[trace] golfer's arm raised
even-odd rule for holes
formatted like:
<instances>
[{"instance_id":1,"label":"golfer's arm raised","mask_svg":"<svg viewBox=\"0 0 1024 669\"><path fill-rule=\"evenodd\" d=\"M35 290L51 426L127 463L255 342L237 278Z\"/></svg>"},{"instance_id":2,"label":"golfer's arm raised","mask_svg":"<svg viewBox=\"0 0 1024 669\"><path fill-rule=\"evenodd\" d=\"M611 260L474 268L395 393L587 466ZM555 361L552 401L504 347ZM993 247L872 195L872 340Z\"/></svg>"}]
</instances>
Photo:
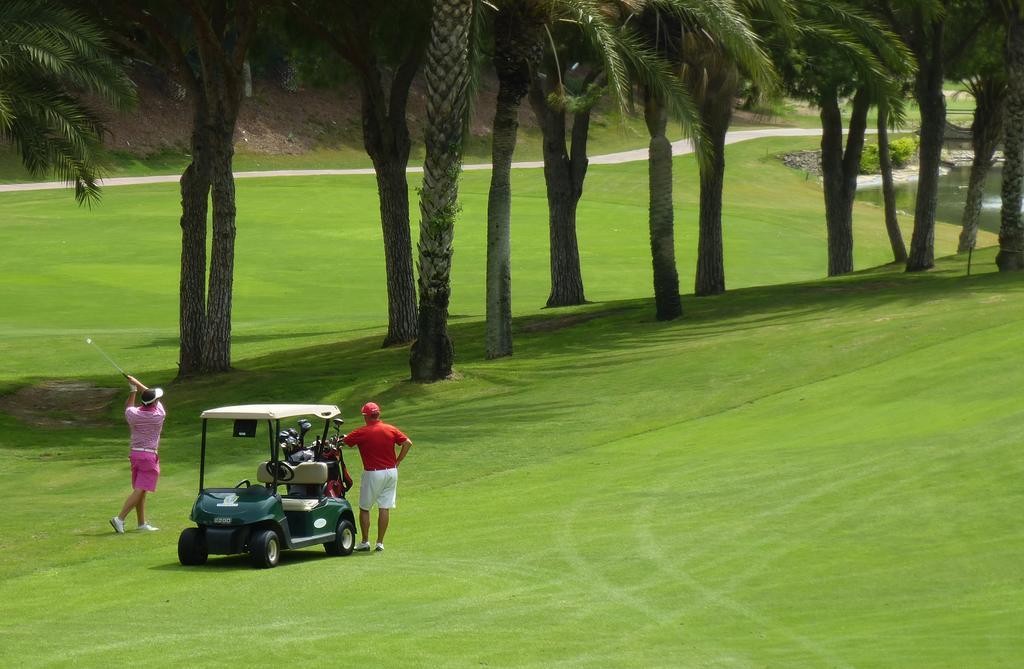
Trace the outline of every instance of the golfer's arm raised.
<instances>
[{"instance_id":1,"label":"golfer's arm raised","mask_svg":"<svg viewBox=\"0 0 1024 669\"><path fill-rule=\"evenodd\" d=\"M144 391L149 389L134 377L129 375L125 375L131 386L131 389L128 397L126 401L126 407L134 406L136 394L138 390Z\"/></svg>"},{"instance_id":2,"label":"golfer's arm raised","mask_svg":"<svg viewBox=\"0 0 1024 669\"><path fill-rule=\"evenodd\" d=\"M396 459L396 467L401 464L402 460L404 459L413 443L408 437L405 441L400 443L401 450Z\"/></svg>"}]
</instances>

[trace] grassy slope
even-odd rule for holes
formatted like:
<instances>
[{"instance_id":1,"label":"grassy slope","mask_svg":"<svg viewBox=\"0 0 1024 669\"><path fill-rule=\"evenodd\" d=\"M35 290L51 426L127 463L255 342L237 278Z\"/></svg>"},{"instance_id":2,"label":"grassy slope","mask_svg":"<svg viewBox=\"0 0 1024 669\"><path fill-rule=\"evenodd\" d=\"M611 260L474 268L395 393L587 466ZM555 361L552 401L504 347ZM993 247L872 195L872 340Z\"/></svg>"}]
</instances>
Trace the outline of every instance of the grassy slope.
<instances>
[{"instance_id":1,"label":"grassy slope","mask_svg":"<svg viewBox=\"0 0 1024 669\"><path fill-rule=\"evenodd\" d=\"M933 274L910 276L883 267L839 280L811 282L824 268L820 191L765 159L775 142L731 146L726 233L730 288L785 281L791 285L744 288L714 299L685 299L685 320L654 323L648 295L643 166L594 167L579 221L588 293L598 303L571 311L601 317L569 323L538 308L546 292L542 185L538 173L515 173L517 352L510 360L482 362L481 289L485 176L465 175L465 211L458 230L453 331L462 381L423 386L408 385L405 350L378 350L383 316L379 240L371 180L240 182L241 231L236 279L236 374L170 387L162 485L149 510L164 532L115 537L104 524L125 494L124 438L114 405L109 428L55 431L29 428L0 413L0 485L15 492L0 532L4 649L23 666L128 666L142 655L153 666L206 666L287 656L292 663L320 662L328 651L354 662L407 666L1011 666L1022 655L1019 557L1024 537L1011 509L1020 508L1019 374L1006 366L1019 348L1024 289L1018 277L993 275L991 249L974 258L985 274L964 280L962 260L946 260ZM337 401L348 414L371 396L416 440L385 554L334 560L313 549L286 555L278 570L256 573L240 558L217 559L204 569L180 569L173 548L194 494L196 413L211 405L263 400ZM1 322L4 384L56 377L114 378L81 339L89 333L145 379L167 382L173 368L176 246L172 187L113 188L92 216L45 192L4 196L4 282L16 286ZM684 287L692 284L693 167L683 158L679 165L680 259ZM884 262L886 245L877 209L858 207L858 267ZM236 441L216 450L211 477L224 483L251 475L253 449ZM940 225L940 255L955 244L955 231Z\"/></svg>"}]
</instances>

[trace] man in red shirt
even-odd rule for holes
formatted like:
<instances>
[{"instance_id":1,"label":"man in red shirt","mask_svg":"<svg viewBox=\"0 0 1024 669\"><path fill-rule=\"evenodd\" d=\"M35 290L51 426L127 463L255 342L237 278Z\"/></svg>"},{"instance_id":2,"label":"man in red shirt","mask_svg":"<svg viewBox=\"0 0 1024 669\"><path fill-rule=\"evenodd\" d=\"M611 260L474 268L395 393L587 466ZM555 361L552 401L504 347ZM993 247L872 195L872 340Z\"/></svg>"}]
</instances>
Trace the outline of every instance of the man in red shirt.
<instances>
[{"instance_id":1,"label":"man in red shirt","mask_svg":"<svg viewBox=\"0 0 1024 669\"><path fill-rule=\"evenodd\" d=\"M378 533L375 551L384 551L383 540L388 526L390 509L395 507L398 472L398 466L405 457L413 444L411 440L397 428L380 420L380 407L372 401L361 407L365 425L349 433L343 440L347 446L358 446L364 470L360 483L360 519L361 543L355 547L355 551L370 551L368 536L370 521L370 510L375 503L378 508ZM402 446L396 457L395 446Z\"/></svg>"}]
</instances>

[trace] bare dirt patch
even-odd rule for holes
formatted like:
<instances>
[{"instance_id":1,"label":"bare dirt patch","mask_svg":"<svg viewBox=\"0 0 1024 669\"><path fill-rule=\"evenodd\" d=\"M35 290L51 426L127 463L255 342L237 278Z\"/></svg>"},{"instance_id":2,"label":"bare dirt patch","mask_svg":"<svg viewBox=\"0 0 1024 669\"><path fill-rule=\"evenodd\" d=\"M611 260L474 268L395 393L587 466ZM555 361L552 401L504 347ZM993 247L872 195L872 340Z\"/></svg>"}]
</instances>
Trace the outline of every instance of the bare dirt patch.
<instances>
[{"instance_id":1,"label":"bare dirt patch","mask_svg":"<svg viewBox=\"0 0 1024 669\"><path fill-rule=\"evenodd\" d=\"M120 391L112 388L101 388L85 382L74 381L52 380L33 386L22 388L11 394L0 398L0 411L13 415L23 422L36 427L57 427L104 426L113 424L109 412L110 404Z\"/></svg>"}]
</instances>

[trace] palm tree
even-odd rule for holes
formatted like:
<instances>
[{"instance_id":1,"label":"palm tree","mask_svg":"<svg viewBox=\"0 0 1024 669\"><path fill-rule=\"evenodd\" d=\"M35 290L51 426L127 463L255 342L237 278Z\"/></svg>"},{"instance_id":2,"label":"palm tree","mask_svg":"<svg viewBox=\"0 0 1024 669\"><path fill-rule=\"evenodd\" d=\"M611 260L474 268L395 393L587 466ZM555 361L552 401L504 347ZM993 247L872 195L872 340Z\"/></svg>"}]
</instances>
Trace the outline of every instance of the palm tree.
<instances>
[{"instance_id":1,"label":"palm tree","mask_svg":"<svg viewBox=\"0 0 1024 669\"><path fill-rule=\"evenodd\" d=\"M885 99L889 109L899 111L902 94L897 82L913 67L913 57L900 41L878 20L848 4L821 0L806 0L795 6L798 12L792 23L795 27L792 34L775 40L776 61L790 94L809 100L819 106L822 125L821 143L826 226L828 239L828 276L836 276L853 270L853 242L852 209L869 108L873 101ZM839 101L841 97L851 97L852 107L845 147L843 143L843 121Z\"/></svg>"},{"instance_id":2,"label":"palm tree","mask_svg":"<svg viewBox=\"0 0 1024 669\"><path fill-rule=\"evenodd\" d=\"M487 222L486 327L485 342L485 356L490 359L512 355L511 311L511 194L510 169L517 136L520 103L529 90L531 72L543 57L544 22L548 10L543 0L509 0L498 4L494 24L494 64L499 84L492 134L492 170L488 201Z\"/></svg>"},{"instance_id":3,"label":"palm tree","mask_svg":"<svg viewBox=\"0 0 1024 669\"><path fill-rule=\"evenodd\" d=\"M962 227L958 244L958 253L968 252L975 246L983 197L988 174L994 163L994 154L1003 133L1003 116L1007 87L1004 72L990 72L972 76L963 82L976 101L971 130L973 157L961 223Z\"/></svg>"},{"instance_id":4,"label":"palm tree","mask_svg":"<svg viewBox=\"0 0 1024 669\"><path fill-rule=\"evenodd\" d=\"M377 184L384 248L388 306L388 327L383 347L408 343L416 338L417 320L416 291L413 267L407 170L411 144L407 113L407 105L412 84L421 67L429 31L427 16L430 4L426 1L382 0L370 3L347 0L325 0L318 2L289 0L289 13L301 23L304 32L319 38L351 66L360 89L363 141L365 149L373 163Z\"/></svg>"},{"instance_id":5,"label":"palm tree","mask_svg":"<svg viewBox=\"0 0 1024 669\"><path fill-rule=\"evenodd\" d=\"M724 258L722 235L722 193L725 167L724 146L742 70L759 90L772 90L776 85L772 66L750 24L751 7L742 2L719 0L712 2L688 2L684 0L650 0L642 17L643 33L659 53L677 65L686 89L697 105L698 119L703 132L703 159L698 162L700 173L700 205L697 267L695 285L696 295L716 294L725 291ZM672 199L672 167L670 145L665 135L665 113L663 101L644 87L645 116L651 136L649 165L650 181L650 227L654 276L656 318L666 321L681 314L674 250ZM787 19L774 2L760 3Z\"/></svg>"},{"instance_id":6,"label":"palm tree","mask_svg":"<svg viewBox=\"0 0 1024 669\"><path fill-rule=\"evenodd\" d=\"M905 263L908 256L898 219L888 133L891 118L896 121L889 112L890 100L884 97L878 103L877 129L879 162L882 181L885 226L893 255L893 263Z\"/></svg>"},{"instance_id":7,"label":"palm tree","mask_svg":"<svg viewBox=\"0 0 1024 669\"><path fill-rule=\"evenodd\" d=\"M458 211L458 179L461 169L463 125L469 69L468 56L469 38L474 6L473 0L436 0L434 7L425 73L428 92L423 186L420 197L421 212L418 266L418 283L420 300L418 338L411 348L410 365L412 381L431 382L448 377L452 370L454 350L447 328L454 221Z\"/></svg>"},{"instance_id":8,"label":"palm tree","mask_svg":"<svg viewBox=\"0 0 1024 669\"><path fill-rule=\"evenodd\" d=\"M34 177L51 173L75 187L75 198L81 203L98 200L100 169L96 161L104 128L100 117L79 98L81 90L96 94L117 107L126 108L134 99L134 87L114 59L100 28L76 12L51 2L17 1L0 4L0 137L15 147L24 165Z\"/></svg>"},{"instance_id":9,"label":"palm tree","mask_svg":"<svg viewBox=\"0 0 1024 669\"><path fill-rule=\"evenodd\" d=\"M233 172L234 132L244 93L243 64L256 27L259 9L253 0L182 1L181 7L155 1L130 3L93 0L94 8L107 20L122 45L154 63L183 86L192 105L191 160L180 181L182 212L180 223L182 235L179 312L179 376L230 370L231 364L231 323L236 210ZM207 239L207 214L212 203L212 241ZM210 250L207 276L207 246Z\"/></svg>"},{"instance_id":10,"label":"palm tree","mask_svg":"<svg viewBox=\"0 0 1024 669\"><path fill-rule=\"evenodd\" d=\"M557 307L586 303L576 231L576 213L588 167L587 140L592 109L607 89L611 92L621 112L630 111L630 88L635 80L660 92L673 110L690 119L696 119L696 114L684 89L672 75L671 67L646 44L628 24L639 1L628 2L575 0L548 3L551 8L546 26L548 50L533 74L529 95L529 100L543 136L544 171L549 211L550 263L551 287L546 307Z\"/></svg>"},{"instance_id":11,"label":"palm tree","mask_svg":"<svg viewBox=\"0 0 1024 669\"><path fill-rule=\"evenodd\" d=\"M995 261L1000 271L1024 271L1024 223L1021 212L1021 204L1024 193L1024 4L1018 0L1003 0L1002 4L1007 20L1007 38L1005 44L1006 79L1007 83L1004 124L1004 152L1005 160L1003 168L1001 222L999 237L1000 250Z\"/></svg>"}]
</instances>

